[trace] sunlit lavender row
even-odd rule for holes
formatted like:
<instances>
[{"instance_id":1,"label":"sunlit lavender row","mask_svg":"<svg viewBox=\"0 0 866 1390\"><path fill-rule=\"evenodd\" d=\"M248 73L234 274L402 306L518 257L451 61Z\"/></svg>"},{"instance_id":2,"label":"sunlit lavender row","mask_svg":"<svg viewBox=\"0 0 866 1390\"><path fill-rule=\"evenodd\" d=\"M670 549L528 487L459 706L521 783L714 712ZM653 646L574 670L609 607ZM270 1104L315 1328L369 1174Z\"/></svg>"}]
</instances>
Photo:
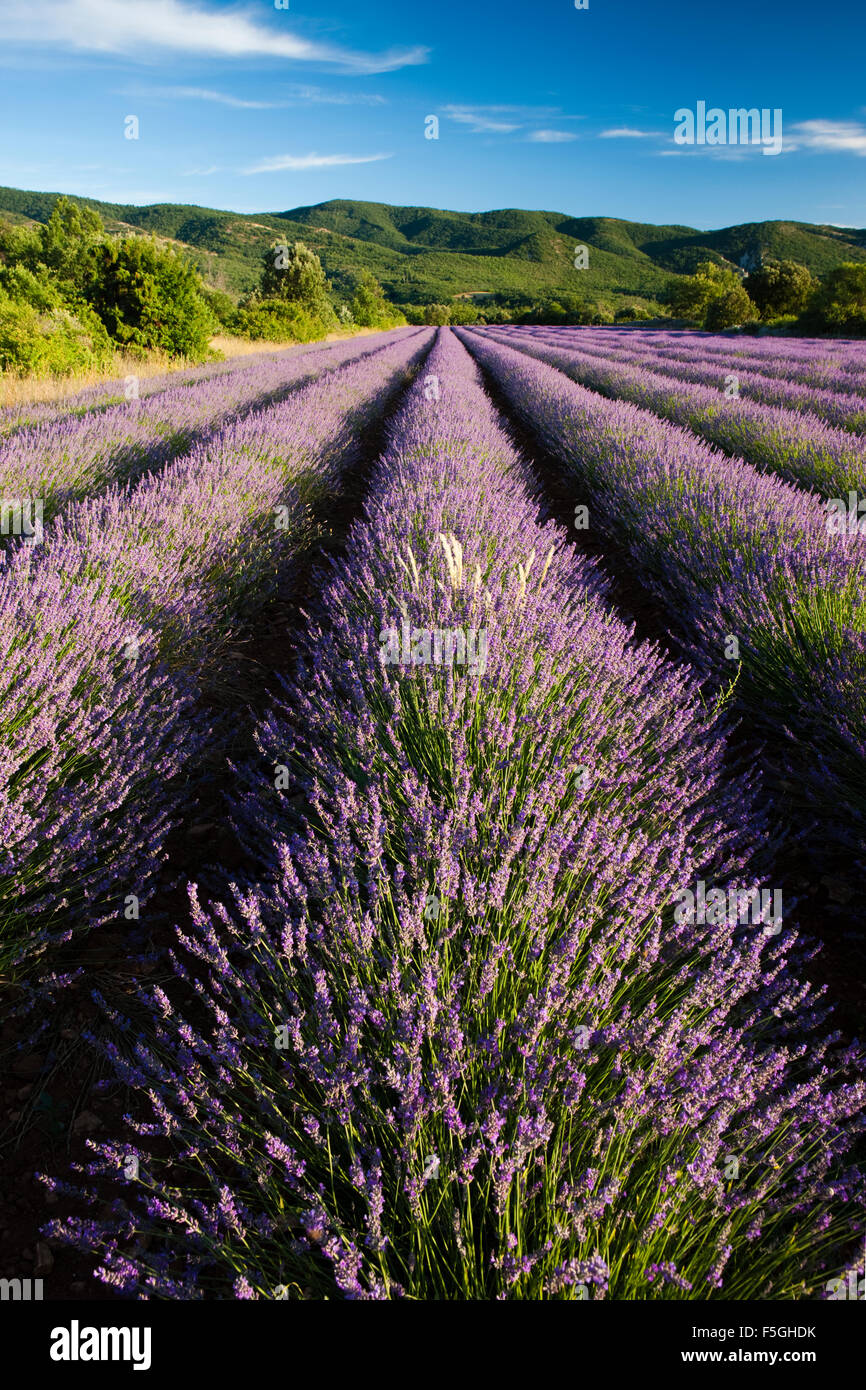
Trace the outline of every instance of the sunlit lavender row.
<instances>
[{"instance_id":1,"label":"sunlit lavender row","mask_svg":"<svg viewBox=\"0 0 866 1390\"><path fill-rule=\"evenodd\" d=\"M130 488L112 488L101 497L71 504L65 516L46 527L42 545L13 549L0 575L0 645L6 681L2 706L2 897L0 901L0 952L6 966L85 923L122 919L132 896L136 913L152 889L169 820L191 795L184 777L209 734L193 711L196 693L246 608L267 596L309 533L311 508L331 494L359 451L359 434L380 416L430 335L417 330L394 336L378 350L290 394L286 400L215 432L185 456Z\"/></svg>"},{"instance_id":2,"label":"sunlit lavender row","mask_svg":"<svg viewBox=\"0 0 866 1390\"><path fill-rule=\"evenodd\" d=\"M829 424L812 413L799 413L739 396L730 399L717 389L663 376L646 367L635 367L621 361L615 350L601 357L597 348L583 350L580 337L561 330L530 328L504 335L508 342L540 357L594 391L631 402L690 429L729 454L737 455L790 481L819 492L825 497L847 497L849 490L866 487L866 439Z\"/></svg>"},{"instance_id":3,"label":"sunlit lavender row","mask_svg":"<svg viewBox=\"0 0 866 1390\"><path fill-rule=\"evenodd\" d=\"M300 354L268 356L218 377L209 376L190 385L172 385L147 399L132 399L83 416L72 415L19 431L0 443L0 500L39 499L43 521L50 519L72 499L97 493L114 482L128 482L159 468L191 446L197 437L209 436L232 419L265 407L303 382L377 349L384 335L356 338Z\"/></svg>"},{"instance_id":4,"label":"sunlit lavender row","mask_svg":"<svg viewBox=\"0 0 866 1390\"><path fill-rule=\"evenodd\" d=\"M500 345L492 332L464 335L519 417L574 476L575 504L586 503L593 523L628 549L645 584L662 598L670 619L700 667L723 689L735 680L735 698L774 746L768 765L810 829L809 847L827 851L840 840L862 852L866 812L866 537L857 530L829 528L827 511L820 499L716 451L689 433L630 403L606 400L530 354Z\"/></svg>"},{"instance_id":5,"label":"sunlit lavender row","mask_svg":"<svg viewBox=\"0 0 866 1390\"><path fill-rule=\"evenodd\" d=\"M866 1096L856 1054L826 1034L811 994L785 962L796 946L790 925L676 913L673 905L700 882L749 896L771 866L755 781L725 772L727 724L704 704L697 671L668 663L617 618L595 567L575 552L565 528L541 518L535 478L503 426L464 347L444 330L397 413L343 557L332 561L301 651L300 673L261 724L233 815L259 870L211 907L191 888L192 919L179 930L202 1005L188 1018L168 986L144 993L153 1024L131 1049L110 1054L118 1076L140 1100L132 1136L98 1145L88 1179L98 1214L53 1222L52 1234L98 1252L100 1278L128 1295L152 1298L664 1299L817 1297L848 1258L862 1219L862 1177L851 1159ZM465 340L530 414L554 418L551 369L471 335ZM601 408L641 435L641 412L601 401ZM114 1175L118 1201L105 1204L105 1175ZM571 439L578 412L557 421ZM562 378L567 399L589 395Z\"/></svg>"}]
</instances>

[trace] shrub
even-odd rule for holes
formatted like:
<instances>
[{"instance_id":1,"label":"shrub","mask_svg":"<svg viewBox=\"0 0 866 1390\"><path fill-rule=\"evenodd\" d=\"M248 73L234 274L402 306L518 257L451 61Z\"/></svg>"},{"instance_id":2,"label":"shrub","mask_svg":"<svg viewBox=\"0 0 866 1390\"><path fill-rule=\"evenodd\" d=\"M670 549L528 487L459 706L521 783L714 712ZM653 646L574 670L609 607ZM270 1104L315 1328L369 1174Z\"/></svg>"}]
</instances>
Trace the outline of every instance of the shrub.
<instances>
[{"instance_id":1,"label":"shrub","mask_svg":"<svg viewBox=\"0 0 866 1390\"><path fill-rule=\"evenodd\" d=\"M764 319L774 319L785 315L798 314L804 310L816 287L816 282L806 266L791 260L768 260L759 269L748 276L746 284L747 292Z\"/></svg>"},{"instance_id":2,"label":"shrub","mask_svg":"<svg viewBox=\"0 0 866 1390\"><path fill-rule=\"evenodd\" d=\"M712 299L707 308L704 324L705 328L711 331L718 331L754 320L758 317L757 309L742 285L737 284Z\"/></svg>"},{"instance_id":3,"label":"shrub","mask_svg":"<svg viewBox=\"0 0 866 1390\"><path fill-rule=\"evenodd\" d=\"M258 295L251 295L241 304L228 325L235 334L251 339L259 339L275 342L306 342L323 338L335 325L331 316L326 320L297 303L292 303L276 298L263 298Z\"/></svg>"},{"instance_id":4,"label":"shrub","mask_svg":"<svg viewBox=\"0 0 866 1390\"><path fill-rule=\"evenodd\" d=\"M845 262L830 272L822 281L803 316L802 325L807 331L820 331L856 335L866 334L866 263Z\"/></svg>"},{"instance_id":5,"label":"shrub","mask_svg":"<svg viewBox=\"0 0 866 1390\"><path fill-rule=\"evenodd\" d=\"M102 242L97 248L88 298L113 339L129 351L142 353L156 348L194 360L202 360L209 355L209 338L219 324L201 294L198 273L190 261L170 248L160 246L151 238L132 236L112 243Z\"/></svg>"},{"instance_id":6,"label":"shrub","mask_svg":"<svg viewBox=\"0 0 866 1390\"><path fill-rule=\"evenodd\" d=\"M0 293L0 369L22 375L31 373L67 375L75 372L109 365L113 354L113 347L104 327L96 315L85 306L79 306L75 314L63 306L47 307L43 309Z\"/></svg>"},{"instance_id":7,"label":"shrub","mask_svg":"<svg viewBox=\"0 0 866 1390\"><path fill-rule=\"evenodd\" d=\"M275 241L263 255L260 281L259 298L289 302L325 321L333 319L334 315L328 293L330 286L318 256L302 242L288 243Z\"/></svg>"}]
</instances>

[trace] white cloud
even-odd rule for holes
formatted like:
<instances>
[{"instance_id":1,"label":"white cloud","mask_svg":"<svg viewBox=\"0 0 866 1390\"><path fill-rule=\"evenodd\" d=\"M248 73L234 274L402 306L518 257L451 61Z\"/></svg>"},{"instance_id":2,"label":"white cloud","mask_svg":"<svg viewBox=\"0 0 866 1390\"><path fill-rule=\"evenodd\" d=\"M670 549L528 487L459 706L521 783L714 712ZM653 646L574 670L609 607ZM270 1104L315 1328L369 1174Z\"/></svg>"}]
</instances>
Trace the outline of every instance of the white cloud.
<instances>
[{"instance_id":1,"label":"white cloud","mask_svg":"<svg viewBox=\"0 0 866 1390\"><path fill-rule=\"evenodd\" d=\"M317 168L359 164L378 161L390 158L391 154L378 154L363 156L356 156L339 154L325 155L311 153L303 156L283 155L264 159L257 164L240 172L247 174L253 174L291 170L298 171Z\"/></svg>"},{"instance_id":2,"label":"white cloud","mask_svg":"<svg viewBox=\"0 0 866 1390\"><path fill-rule=\"evenodd\" d=\"M336 92L331 92L316 86L296 84L292 84L289 89L292 102L306 102L320 104L351 105L381 105L388 104L383 96L376 94Z\"/></svg>"},{"instance_id":3,"label":"white cloud","mask_svg":"<svg viewBox=\"0 0 866 1390\"><path fill-rule=\"evenodd\" d=\"M646 131L628 127L619 127L600 132L600 138L653 138L654 132Z\"/></svg>"},{"instance_id":4,"label":"white cloud","mask_svg":"<svg viewBox=\"0 0 866 1390\"><path fill-rule=\"evenodd\" d=\"M585 119L580 115L563 113L559 107L538 107L514 105L468 105L450 104L443 108L444 114L451 119L470 128L471 133L486 134L508 134L521 129L527 124L543 120L571 121ZM528 137L534 139L569 139L573 137L555 132L543 133L539 132Z\"/></svg>"},{"instance_id":5,"label":"white cloud","mask_svg":"<svg viewBox=\"0 0 866 1390\"><path fill-rule=\"evenodd\" d=\"M794 124L785 134L784 146L787 150L808 149L832 153L852 153L866 157L866 126L856 122L841 122L819 119Z\"/></svg>"},{"instance_id":6,"label":"white cloud","mask_svg":"<svg viewBox=\"0 0 866 1390\"><path fill-rule=\"evenodd\" d=\"M369 54L311 41L289 32L282 23L262 24L254 12L207 8L196 0L4 0L0 8L0 41L132 56L165 49L180 54L204 54L224 58L263 57L332 64L352 73L380 73L426 62L429 49L420 47Z\"/></svg>"},{"instance_id":7,"label":"white cloud","mask_svg":"<svg viewBox=\"0 0 866 1390\"><path fill-rule=\"evenodd\" d=\"M468 125L473 133L510 133L520 128L519 123L502 119L501 115L489 114L512 110L512 108L474 108L450 105L444 108L445 114L458 123Z\"/></svg>"},{"instance_id":8,"label":"white cloud","mask_svg":"<svg viewBox=\"0 0 866 1390\"><path fill-rule=\"evenodd\" d=\"M249 109L275 109L280 103L247 100L207 89L188 87L170 88L156 89L153 94L182 99L186 98L207 101L226 105L234 108Z\"/></svg>"},{"instance_id":9,"label":"white cloud","mask_svg":"<svg viewBox=\"0 0 866 1390\"><path fill-rule=\"evenodd\" d=\"M578 138L576 134L560 131L553 129L539 129L531 133L528 138L530 141L542 143L558 143L571 141Z\"/></svg>"},{"instance_id":10,"label":"white cloud","mask_svg":"<svg viewBox=\"0 0 866 1390\"><path fill-rule=\"evenodd\" d=\"M288 89L291 94L288 99L271 101L249 100L210 89L179 86L171 87L132 87L125 90L125 95L198 100L226 105L233 108L259 110L284 109L302 104L377 105L385 104L385 98L374 94L330 92L318 87L291 83Z\"/></svg>"}]
</instances>

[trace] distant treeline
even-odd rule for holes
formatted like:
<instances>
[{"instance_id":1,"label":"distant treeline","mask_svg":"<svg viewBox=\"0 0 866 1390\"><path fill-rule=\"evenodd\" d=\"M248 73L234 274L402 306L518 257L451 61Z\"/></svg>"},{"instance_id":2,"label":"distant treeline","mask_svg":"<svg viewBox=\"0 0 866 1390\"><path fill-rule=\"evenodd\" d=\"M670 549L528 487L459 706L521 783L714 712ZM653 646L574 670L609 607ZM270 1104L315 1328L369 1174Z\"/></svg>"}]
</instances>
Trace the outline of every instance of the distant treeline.
<instances>
[{"instance_id":1,"label":"distant treeline","mask_svg":"<svg viewBox=\"0 0 866 1390\"><path fill-rule=\"evenodd\" d=\"M759 259L748 272L721 259L701 261L693 274L673 277L657 299L644 298L616 309L602 297L594 301L569 291L546 294L506 291L433 303L396 305L388 301L378 280L368 268L340 272L336 286L326 275L318 255L303 242L273 242L261 252L258 285L237 303L227 294L206 285L189 253L162 237L108 234L97 211L61 196L46 223L23 227L0 219L0 369L20 373L68 373L107 368L118 351L135 356L157 352L195 362L213 355L209 343L215 332L274 342L311 341L340 328L366 327L384 329L406 323L431 324L507 323L598 324L666 318L716 331L736 327L773 326L794 333L858 336L866 333L866 262L845 262L817 278L797 260Z\"/></svg>"}]
</instances>

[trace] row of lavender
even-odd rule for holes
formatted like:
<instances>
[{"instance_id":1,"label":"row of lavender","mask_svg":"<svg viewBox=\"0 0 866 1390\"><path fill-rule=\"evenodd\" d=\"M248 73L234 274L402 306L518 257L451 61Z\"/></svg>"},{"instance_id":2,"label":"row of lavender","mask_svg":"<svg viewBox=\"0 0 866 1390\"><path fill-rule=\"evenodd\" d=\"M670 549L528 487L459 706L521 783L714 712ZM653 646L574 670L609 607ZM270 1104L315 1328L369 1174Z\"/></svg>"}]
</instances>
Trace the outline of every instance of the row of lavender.
<instances>
[{"instance_id":1,"label":"row of lavender","mask_svg":"<svg viewBox=\"0 0 866 1390\"><path fill-rule=\"evenodd\" d=\"M491 374L521 420L574 476L577 502L586 502L594 525L623 544L637 561L642 578L660 597L699 669L723 689L736 676L736 700L768 742L765 763L798 823L815 821L810 843L820 854L836 844L854 852L848 876L856 875L856 856L863 854L866 815L866 538L857 531L831 532L820 499L715 451L689 433L634 405L605 399L537 359L537 351L501 346L489 330L468 335L473 353Z\"/></svg>"},{"instance_id":2,"label":"row of lavender","mask_svg":"<svg viewBox=\"0 0 866 1390\"><path fill-rule=\"evenodd\" d=\"M81 416L72 415L14 433L0 444L0 499L8 510L13 502L30 514L31 532L37 534L32 508L40 503L39 521L50 520L72 499L95 494L115 481L129 482L158 468L228 422L276 402L301 383L377 349L386 335L375 335L289 356L270 356L216 378L210 376L191 385L173 385L147 400L135 399ZM399 337L411 336L412 329L399 330Z\"/></svg>"},{"instance_id":3,"label":"row of lavender","mask_svg":"<svg viewBox=\"0 0 866 1390\"><path fill-rule=\"evenodd\" d=\"M46 528L42 545L12 549L0 573L0 667L4 671L0 709L0 960L7 969L85 924L136 917L154 885L170 820L189 793L188 775L209 734L195 707L198 690L244 612L267 595L308 535L310 507L332 493L345 469L358 458L363 430L379 417L431 337L418 329L298 390L287 399L212 434L183 458L129 488L112 488L102 497L71 503L65 515Z\"/></svg>"},{"instance_id":4,"label":"row of lavender","mask_svg":"<svg viewBox=\"0 0 866 1390\"><path fill-rule=\"evenodd\" d=\"M783 373L788 360L782 356L766 359L767 365L783 369L782 377L768 375L765 370L754 370L733 355L703 350L702 344L695 344L685 357L671 356L668 351L669 335L659 333L657 342L636 342L628 332L586 330L578 335L561 335L582 350L634 366L643 366L656 373L703 385L724 393L726 397L753 400L760 403L815 415L827 423L855 433L866 431L866 394L822 388L787 378Z\"/></svg>"},{"instance_id":5,"label":"row of lavender","mask_svg":"<svg viewBox=\"0 0 866 1390\"><path fill-rule=\"evenodd\" d=\"M254 365L249 361L230 357L224 360L148 376L140 376L133 373L121 378L103 381L58 400L17 404L0 408L0 436L29 426L57 421L63 417L86 413L125 402L132 384L140 399L145 399L168 390L188 386L236 372L245 365ZM285 361L321 347L321 342L276 350L256 357L256 362Z\"/></svg>"},{"instance_id":6,"label":"row of lavender","mask_svg":"<svg viewBox=\"0 0 866 1390\"><path fill-rule=\"evenodd\" d=\"M760 877L750 785L721 779L726 727L703 707L695 676L640 645L607 606L597 572L573 553L563 528L539 521L532 477L490 404L467 352L444 330L396 420L344 558L333 562L297 680L259 728L260 765L250 767L237 818L262 862L260 882L235 887L228 905L207 909L191 889L192 925L180 938L197 962L198 994L208 1021L185 1019L159 989L145 994L156 1035L115 1066L148 1115L129 1141L98 1146L90 1175L117 1181L118 1199L94 1219L55 1222L52 1233L100 1252L102 1279L134 1297L199 1299L334 1296L368 1299L787 1297L819 1294L862 1221L862 1178L849 1164L866 1088L843 1077L856 1060L822 1037L808 994L788 972L789 936L729 918L677 915L672 903L699 880L752 888Z\"/></svg>"},{"instance_id":7,"label":"row of lavender","mask_svg":"<svg viewBox=\"0 0 866 1390\"><path fill-rule=\"evenodd\" d=\"M496 335L555 366L592 390L634 403L690 429L728 453L820 493L825 498L847 499L850 490L866 489L866 439L830 425L814 414L797 412L742 397L727 398L721 390L683 380L674 380L647 368L629 366L621 361L614 348L609 356L596 347L585 348L579 330L528 329Z\"/></svg>"},{"instance_id":8,"label":"row of lavender","mask_svg":"<svg viewBox=\"0 0 866 1390\"><path fill-rule=\"evenodd\" d=\"M822 389L866 395L866 345L863 341L792 338L769 335L765 337L718 335L695 331L622 330L631 345L656 346L667 357L687 363L702 355L729 360L745 369Z\"/></svg>"}]
</instances>

